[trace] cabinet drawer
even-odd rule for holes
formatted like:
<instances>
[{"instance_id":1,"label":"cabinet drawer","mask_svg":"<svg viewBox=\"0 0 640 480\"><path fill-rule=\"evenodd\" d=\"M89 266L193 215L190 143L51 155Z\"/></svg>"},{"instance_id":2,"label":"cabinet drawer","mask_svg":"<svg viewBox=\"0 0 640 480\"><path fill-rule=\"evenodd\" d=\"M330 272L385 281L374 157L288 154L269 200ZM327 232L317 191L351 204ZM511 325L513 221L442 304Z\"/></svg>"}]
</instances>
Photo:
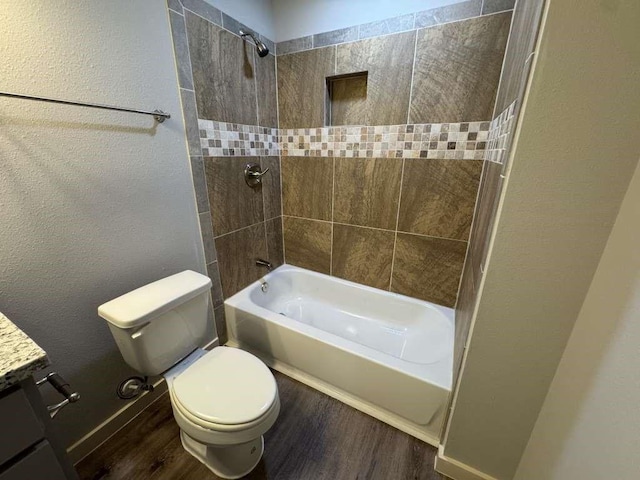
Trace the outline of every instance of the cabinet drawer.
<instances>
[{"instance_id":1,"label":"cabinet drawer","mask_svg":"<svg viewBox=\"0 0 640 480\"><path fill-rule=\"evenodd\" d=\"M0 435L0 466L7 461L44 437L44 427L33 410L23 390L17 389L0 397L0 424L2 427L2 435Z\"/></svg>"},{"instance_id":2,"label":"cabinet drawer","mask_svg":"<svg viewBox=\"0 0 640 480\"><path fill-rule=\"evenodd\" d=\"M66 477L49 443L45 440L40 443L27 455L5 470L0 473L0 480L66 480Z\"/></svg>"}]
</instances>

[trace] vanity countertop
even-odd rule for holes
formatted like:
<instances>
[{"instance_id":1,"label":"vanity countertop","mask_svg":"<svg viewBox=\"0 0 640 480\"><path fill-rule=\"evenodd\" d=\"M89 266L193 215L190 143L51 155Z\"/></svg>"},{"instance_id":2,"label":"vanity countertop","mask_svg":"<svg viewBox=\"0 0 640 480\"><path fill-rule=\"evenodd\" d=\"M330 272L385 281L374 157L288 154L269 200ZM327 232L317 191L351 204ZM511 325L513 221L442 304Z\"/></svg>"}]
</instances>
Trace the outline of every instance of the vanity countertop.
<instances>
[{"instance_id":1,"label":"vanity countertop","mask_svg":"<svg viewBox=\"0 0 640 480\"><path fill-rule=\"evenodd\" d=\"M46 352L4 315L0 312L0 391L5 389L31 376L36 372L46 367L50 364Z\"/></svg>"}]
</instances>

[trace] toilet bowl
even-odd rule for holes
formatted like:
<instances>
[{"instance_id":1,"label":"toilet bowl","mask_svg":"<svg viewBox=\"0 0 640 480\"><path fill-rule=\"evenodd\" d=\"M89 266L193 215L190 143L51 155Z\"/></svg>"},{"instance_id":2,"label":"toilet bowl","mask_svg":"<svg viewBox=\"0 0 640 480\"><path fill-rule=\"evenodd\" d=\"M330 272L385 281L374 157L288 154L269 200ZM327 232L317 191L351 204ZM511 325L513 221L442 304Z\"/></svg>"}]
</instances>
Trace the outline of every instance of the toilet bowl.
<instances>
[{"instance_id":1,"label":"toilet bowl","mask_svg":"<svg viewBox=\"0 0 640 480\"><path fill-rule=\"evenodd\" d=\"M180 428L181 441L186 451L199 460L218 476L227 479L236 479L246 475L259 463L264 450L263 435L276 421L280 408L277 386L272 373L258 358L242 350L226 347L216 347L209 351L200 348L212 337L209 331L208 299L211 282L208 277L192 271L185 271L146 285L102 305L98 309L98 314L105 319L125 361L134 369L146 376L163 375L167 381L174 417Z\"/></svg>"},{"instance_id":2,"label":"toilet bowl","mask_svg":"<svg viewBox=\"0 0 640 480\"><path fill-rule=\"evenodd\" d=\"M267 367L256 357L244 351L227 347L217 347L210 351L197 350L175 367L164 374L169 390L174 417L180 428L183 447L221 478L236 479L245 476L260 462L264 449L263 434L273 425L279 414L280 404L275 379Z\"/></svg>"}]
</instances>

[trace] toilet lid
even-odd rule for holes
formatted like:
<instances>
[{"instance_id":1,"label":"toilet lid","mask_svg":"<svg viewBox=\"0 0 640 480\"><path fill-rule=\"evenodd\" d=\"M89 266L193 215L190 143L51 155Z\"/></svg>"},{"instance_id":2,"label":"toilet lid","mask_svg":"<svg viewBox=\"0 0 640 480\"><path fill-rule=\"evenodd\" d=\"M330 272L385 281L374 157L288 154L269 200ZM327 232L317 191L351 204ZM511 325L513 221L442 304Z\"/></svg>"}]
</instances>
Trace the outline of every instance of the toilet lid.
<instances>
[{"instance_id":1,"label":"toilet lid","mask_svg":"<svg viewBox=\"0 0 640 480\"><path fill-rule=\"evenodd\" d=\"M226 347L217 347L200 358L173 380L173 392L183 408L193 415L208 422L227 425L236 425L250 422L265 414L272 405L277 394L277 385L271 372L261 360L247 352L238 349Z\"/></svg>"}]
</instances>

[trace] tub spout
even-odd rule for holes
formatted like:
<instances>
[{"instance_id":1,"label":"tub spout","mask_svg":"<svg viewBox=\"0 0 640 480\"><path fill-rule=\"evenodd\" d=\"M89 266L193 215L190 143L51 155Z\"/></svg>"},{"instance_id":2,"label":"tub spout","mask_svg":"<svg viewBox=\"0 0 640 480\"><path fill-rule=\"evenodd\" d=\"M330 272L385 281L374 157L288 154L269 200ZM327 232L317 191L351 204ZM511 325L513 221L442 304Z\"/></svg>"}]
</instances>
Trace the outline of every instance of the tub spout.
<instances>
[{"instance_id":1,"label":"tub spout","mask_svg":"<svg viewBox=\"0 0 640 480\"><path fill-rule=\"evenodd\" d=\"M272 264L268 261L258 258L256 260L256 264L257 266L261 266L267 268L267 271L270 272L274 269L273 268Z\"/></svg>"}]
</instances>

